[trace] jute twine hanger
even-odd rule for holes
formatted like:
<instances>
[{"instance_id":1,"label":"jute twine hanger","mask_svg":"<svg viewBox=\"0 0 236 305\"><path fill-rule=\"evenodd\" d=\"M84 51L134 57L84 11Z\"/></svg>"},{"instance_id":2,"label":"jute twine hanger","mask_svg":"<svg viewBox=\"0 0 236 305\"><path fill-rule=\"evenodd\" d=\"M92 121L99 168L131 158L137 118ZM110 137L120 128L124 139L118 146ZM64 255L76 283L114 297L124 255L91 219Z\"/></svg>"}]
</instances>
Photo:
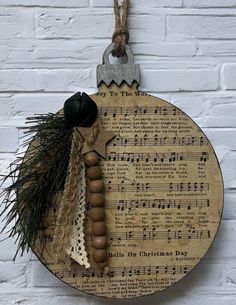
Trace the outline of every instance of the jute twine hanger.
<instances>
[{"instance_id":1,"label":"jute twine hanger","mask_svg":"<svg viewBox=\"0 0 236 305\"><path fill-rule=\"evenodd\" d=\"M123 0L122 5L122 15L121 17L119 2L118 4L118 0L114 0L115 23L115 29L114 33L112 37L112 42L115 43L115 47L113 51L112 50L112 55L115 57L121 57L125 56L126 52L126 44L127 46L129 40L128 21L128 16L129 0Z\"/></svg>"}]
</instances>

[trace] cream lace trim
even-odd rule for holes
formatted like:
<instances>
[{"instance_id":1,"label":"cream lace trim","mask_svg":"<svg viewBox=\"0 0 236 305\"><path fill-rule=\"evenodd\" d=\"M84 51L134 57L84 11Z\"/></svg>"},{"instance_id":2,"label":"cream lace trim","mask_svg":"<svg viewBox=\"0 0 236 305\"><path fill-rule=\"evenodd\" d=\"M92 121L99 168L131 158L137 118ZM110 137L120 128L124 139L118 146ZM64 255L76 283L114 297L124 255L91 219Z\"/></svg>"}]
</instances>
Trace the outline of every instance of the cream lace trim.
<instances>
[{"instance_id":1,"label":"cream lace trim","mask_svg":"<svg viewBox=\"0 0 236 305\"><path fill-rule=\"evenodd\" d=\"M85 169L85 165L83 161L84 160L81 160L80 165L80 171L81 169L80 176L81 179L80 184L80 191L78 201L74 211L73 210L72 230L72 234L70 240L70 246L66 250L67 254L71 256L71 258L81 265L83 265L87 268L89 268L91 264L89 264L85 247L84 224L85 215L86 209L86 186Z\"/></svg>"},{"instance_id":2,"label":"cream lace trim","mask_svg":"<svg viewBox=\"0 0 236 305\"><path fill-rule=\"evenodd\" d=\"M65 253L68 259L66 262L68 266L70 266L70 257L87 268L91 267L88 262L87 254L85 248L85 240L83 231L84 227L85 211L85 207L86 203L85 198L86 187L85 180L85 168L82 160L80 156L80 152L83 142L76 127L73 132L73 136L68 169L68 173L63 194L61 207L59 211L55 232L53 244L54 250L58 260L60 256L65 257Z\"/></svg>"}]
</instances>

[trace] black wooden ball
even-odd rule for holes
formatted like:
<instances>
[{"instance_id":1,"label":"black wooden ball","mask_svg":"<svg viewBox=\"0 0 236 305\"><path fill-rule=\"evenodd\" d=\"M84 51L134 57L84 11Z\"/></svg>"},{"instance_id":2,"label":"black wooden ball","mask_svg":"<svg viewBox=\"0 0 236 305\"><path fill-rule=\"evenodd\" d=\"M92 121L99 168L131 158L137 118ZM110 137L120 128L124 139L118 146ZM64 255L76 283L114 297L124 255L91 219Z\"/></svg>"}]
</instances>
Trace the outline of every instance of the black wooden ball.
<instances>
[{"instance_id":1,"label":"black wooden ball","mask_svg":"<svg viewBox=\"0 0 236 305\"><path fill-rule=\"evenodd\" d=\"M75 127L90 127L95 121L96 120L98 111L96 103L85 93L78 92L71 97L65 101L64 108L64 115L65 119L70 126Z\"/></svg>"}]
</instances>

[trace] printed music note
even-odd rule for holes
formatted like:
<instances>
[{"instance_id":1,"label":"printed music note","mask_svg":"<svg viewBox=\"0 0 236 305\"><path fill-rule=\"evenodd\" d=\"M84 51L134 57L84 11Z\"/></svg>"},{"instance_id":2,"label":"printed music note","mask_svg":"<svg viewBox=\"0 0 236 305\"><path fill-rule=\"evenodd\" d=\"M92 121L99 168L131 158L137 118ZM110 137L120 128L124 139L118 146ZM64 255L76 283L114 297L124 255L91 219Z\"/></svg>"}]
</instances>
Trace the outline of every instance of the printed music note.
<instances>
[{"instance_id":1,"label":"printed music note","mask_svg":"<svg viewBox=\"0 0 236 305\"><path fill-rule=\"evenodd\" d=\"M147 229L145 227L143 230L143 240L146 240L147 238L147 232L146 234Z\"/></svg>"},{"instance_id":2,"label":"printed music note","mask_svg":"<svg viewBox=\"0 0 236 305\"><path fill-rule=\"evenodd\" d=\"M116 136L113 141L108 144L105 159L100 159L103 170L105 189L105 202L104 207L106 216L109 263L110 273L106 274L91 264L91 269L86 270L79 266L72 265L70 271L63 261L55 264L57 275L67 282L83 287L90 285L89 289L99 294L106 294L111 296L128 294L131 298L135 290L152 292L169 286L191 270L202 256L207 245L212 241L214 233L212 226L220 214L217 198L211 198L217 188L210 178L211 168L214 161L210 144L202 132L187 118L183 112L174 106L160 101L153 103L151 98L142 104L136 104L128 103L123 106L100 102L99 113L103 121L105 129L113 129ZM52 223L50 232L47 228L42 243L46 243L50 250L53 245L53 234L56 224L54 220L62 203L60 199L55 206L49 207L47 222ZM91 258L92 256L92 221L89 215L92 208L88 203L86 207L85 242ZM194 256L193 249L197 249L198 253Z\"/></svg>"},{"instance_id":3,"label":"printed music note","mask_svg":"<svg viewBox=\"0 0 236 305\"><path fill-rule=\"evenodd\" d=\"M108 143L108 146L122 146L126 147L133 146L141 146L139 147L148 146L183 146L181 147L188 146L200 146L198 147L204 146L208 146L209 142L204 139L203 141L201 137L200 138L191 136L181 137L181 138L174 136L176 137L172 137L164 136L160 137L157 135L152 136L154 137L149 137L146 133L144 136L140 136L137 134L133 136L135 137L128 137L126 138L117 136L111 143Z\"/></svg>"},{"instance_id":4,"label":"printed music note","mask_svg":"<svg viewBox=\"0 0 236 305\"><path fill-rule=\"evenodd\" d=\"M111 244L115 244L119 245L121 242L138 241L143 241L166 240L169 242L177 240L191 240L189 239L198 240L206 240L210 238L210 234L209 230L169 230L171 229L165 230L158 230L154 227L151 229L143 228L142 231L130 231L124 232L120 231L114 232L109 232L108 237ZM86 240L91 242L91 233L86 233Z\"/></svg>"}]
</instances>

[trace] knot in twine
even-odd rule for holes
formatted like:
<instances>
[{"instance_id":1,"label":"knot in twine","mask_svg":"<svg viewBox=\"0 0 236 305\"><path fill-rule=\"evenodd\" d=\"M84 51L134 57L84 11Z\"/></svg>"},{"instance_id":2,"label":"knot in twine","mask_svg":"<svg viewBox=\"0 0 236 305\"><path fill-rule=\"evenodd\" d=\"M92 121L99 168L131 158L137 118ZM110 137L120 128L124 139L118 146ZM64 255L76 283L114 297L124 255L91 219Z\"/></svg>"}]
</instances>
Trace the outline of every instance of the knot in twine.
<instances>
[{"instance_id":1,"label":"knot in twine","mask_svg":"<svg viewBox=\"0 0 236 305\"><path fill-rule=\"evenodd\" d=\"M121 19L120 8L118 2L118 0L114 0L115 23L115 29L114 33L112 37L112 42L115 43L115 47L113 51L112 50L112 55L115 57L121 57L125 56L126 52L126 43L127 45L129 40L128 23L128 0L123 0L122 7L122 9L123 15Z\"/></svg>"}]
</instances>

